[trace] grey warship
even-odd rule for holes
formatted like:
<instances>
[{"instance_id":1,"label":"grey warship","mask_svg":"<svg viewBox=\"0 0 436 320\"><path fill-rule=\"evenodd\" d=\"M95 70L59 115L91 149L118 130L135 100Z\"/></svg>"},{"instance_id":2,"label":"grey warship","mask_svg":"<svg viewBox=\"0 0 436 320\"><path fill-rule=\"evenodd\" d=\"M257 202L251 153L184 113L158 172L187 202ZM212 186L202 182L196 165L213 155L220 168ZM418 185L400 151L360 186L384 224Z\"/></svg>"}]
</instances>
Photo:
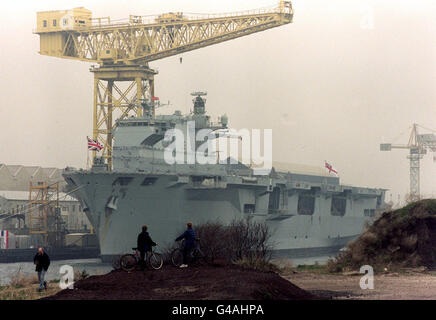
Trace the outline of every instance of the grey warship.
<instances>
[{"instance_id":1,"label":"grey warship","mask_svg":"<svg viewBox=\"0 0 436 320\"><path fill-rule=\"evenodd\" d=\"M195 131L207 128L214 130L227 129L228 119L223 115L216 124L212 123L205 110L205 100L200 93L194 97L194 111L184 116L179 110L173 114L155 115L151 100L142 104L143 116L118 120L114 135L113 168L109 169L102 159L96 158L90 170L67 168L63 171L63 176L74 195L80 202L98 237L102 261L110 261L113 257L131 250L142 225L148 225L152 238L162 247L172 243L187 221L191 221L194 225L213 220L229 223L235 219L253 219L267 224L271 232L275 255L289 258L325 254L336 252L361 233L367 223L371 223L376 213L384 208L385 189L379 189L342 185L338 177L329 175L323 168L278 163L274 163L268 174L259 175L251 166L240 163L194 164L169 164L163 159L167 144L164 138L166 131L176 127L184 131L189 121L195 121Z\"/></svg>"}]
</instances>

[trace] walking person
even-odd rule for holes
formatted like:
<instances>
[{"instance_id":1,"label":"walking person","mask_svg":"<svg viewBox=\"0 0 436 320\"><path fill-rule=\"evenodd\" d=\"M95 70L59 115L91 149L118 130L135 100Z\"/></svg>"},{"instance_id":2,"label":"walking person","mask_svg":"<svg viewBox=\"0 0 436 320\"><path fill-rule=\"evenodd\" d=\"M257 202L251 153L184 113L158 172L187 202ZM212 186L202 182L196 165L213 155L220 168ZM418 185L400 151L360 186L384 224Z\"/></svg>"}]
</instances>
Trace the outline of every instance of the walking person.
<instances>
[{"instance_id":1,"label":"walking person","mask_svg":"<svg viewBox=\"0 0 436 320\"><path fill-rule=\"evenodd\" d=\"M184 268L188 267L187 262L187 258L188 254L195 246L195 242L196 236L195 232L192 228L192 223L188 221L187 226L187 230L174 241L180 241L181 239L185 239L183 246L183 264L179 266L181 267L179 268Z\"/></svg>"},{"instance_id":2,"label":"walking person","mask_svg":"<svg viewBox=\"0 0 436 320\"><path fill-rule=\"evenodd\" d=\"M45 280L45 275L47 271L50 264L50 259L48 255L44 252L43 248L38 248L38 252L36 254L34 258L34 264L36 265L36 269L35 270L38 274L39 286L38 290L40 293L43 289L47 289L47 283Z\"/></svg>"},{"instance_id":3,"label":"walking person","mask_svg":"<svg viewBox=\"0 0 436 320\"><path fill-rule=\"evenodd\" d=\"M146 253L152 250L152 246L156 246L156 244L151 238L148 232L147 231L148 227L146 225L142 226L142 232L138 235L137 242L137 249L140 253L140 259L139 263L142 269L146 268L145 267L145 260Z\"/></svg>"}]
</instances>

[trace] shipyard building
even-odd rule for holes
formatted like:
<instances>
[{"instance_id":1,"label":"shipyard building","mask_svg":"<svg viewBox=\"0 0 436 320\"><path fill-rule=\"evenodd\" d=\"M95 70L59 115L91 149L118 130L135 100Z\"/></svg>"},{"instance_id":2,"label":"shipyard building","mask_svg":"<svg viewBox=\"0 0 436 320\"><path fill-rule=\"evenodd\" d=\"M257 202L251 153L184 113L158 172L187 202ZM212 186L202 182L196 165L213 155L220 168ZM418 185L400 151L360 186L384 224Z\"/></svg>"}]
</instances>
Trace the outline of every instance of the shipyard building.
<instances>
[{"instance_id":1,"label":"shipyard building","mask_svg":"<svg viewBox=\"0 0 436 320\"><path fill-rule=\"evenodd\" d=\"M66 234L71 233L89 233L92 228L90 223L77 200L66 193L65 188L66 185L62 176L62 169L54 168L45 168L38 166L8 165L0 164L0 230L8 230L9 234L13 234L17 236L25 236L29 235L31 226L30 193L30 185L36 186L44 184L49 185L58 185L58 192L56 193L57 203L56 215L60 216L63 229ZM20 246L25 246L25 243Z\"/></svg>"}]
</instances>

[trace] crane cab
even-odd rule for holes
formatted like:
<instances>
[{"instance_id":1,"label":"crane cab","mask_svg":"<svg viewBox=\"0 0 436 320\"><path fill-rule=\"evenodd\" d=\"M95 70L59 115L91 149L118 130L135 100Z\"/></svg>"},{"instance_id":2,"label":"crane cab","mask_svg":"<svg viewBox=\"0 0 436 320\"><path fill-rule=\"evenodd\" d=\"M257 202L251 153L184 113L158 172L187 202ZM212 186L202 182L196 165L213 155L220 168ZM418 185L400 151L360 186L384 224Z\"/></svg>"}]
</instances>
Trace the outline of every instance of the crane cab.
<instances>
[{"instance_id":1,"label":"crane cab","mask_svg":"<svg viewBox=\"0 0 436 320\"><path fill-rule=\"evenodd\" d=\"M90 27L92 23L92 12L82 7L81 7L70 10L61 10L37 12L37 26L36 33L40 35L40 53L45 55L56 56L62 56L67 39L67 33L58 31L70 31L79 30Z\"/></svg>"},{"instance_id":2,"label":"crane cab","mask_svg":"<svg viewBox=\"0 0 436 320\"><path fill-rule=\"evenodd\" d=\"M55 32L65 30L79 30L83 28L90 27L92 22L92 12L84 7L79 7L69 10L60 10L37 12L37 28L36 33Z\"/></svg>"}]
</instances>

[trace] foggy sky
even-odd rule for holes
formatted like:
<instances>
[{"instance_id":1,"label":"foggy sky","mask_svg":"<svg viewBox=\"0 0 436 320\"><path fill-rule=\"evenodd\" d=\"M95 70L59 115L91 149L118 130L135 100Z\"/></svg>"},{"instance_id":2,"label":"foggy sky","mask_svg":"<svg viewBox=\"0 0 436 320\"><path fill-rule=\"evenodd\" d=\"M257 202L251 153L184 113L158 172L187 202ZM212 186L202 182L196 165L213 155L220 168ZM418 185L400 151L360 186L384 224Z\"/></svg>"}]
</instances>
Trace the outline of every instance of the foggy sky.
<instances>
[{"instance_id":1,"label":"foggy sky","mask_svg":"<svg viewBox=\"0 0 436 320\"><path fill-rule=\"evenodd\" d=\"M294 0L294 23L183 54L183 64L176 56L153 62L149 65L160 72L155 79L157 96L164 101L170 100L171 106L158 112L189 111L192 103L190 93L201 89L208 92L206 109L214 120L226 112L231 128L273 128L273 161L299 163L320 166L327 160L339 171L342 183L391 189L385 199L409 192L409 164L406 150L378 151L381 142L407 144L412 122L435 130L436 100L436 1L406 1ZM36 11L61 10L82 6L92 11L94 17L109 16L113 19L126 18L131 14L144 15L175 11L197 13L217 13L259 8L277 4L274 0L229 1L158 0L140 1L51 1L7 1L0 12L0 86L1 90L0 111L0 163L31 165L62 168L67 166L86 167L86 135L92 135L92 74L88 71L91 64L39 55L39 36L31 32L36 28ZM436 194L436 165L433 161L433 153L428 153L421 162L421 194ZM362 28L368 13L372 13L374 28Z\"/></svg>"}]
</instances>

